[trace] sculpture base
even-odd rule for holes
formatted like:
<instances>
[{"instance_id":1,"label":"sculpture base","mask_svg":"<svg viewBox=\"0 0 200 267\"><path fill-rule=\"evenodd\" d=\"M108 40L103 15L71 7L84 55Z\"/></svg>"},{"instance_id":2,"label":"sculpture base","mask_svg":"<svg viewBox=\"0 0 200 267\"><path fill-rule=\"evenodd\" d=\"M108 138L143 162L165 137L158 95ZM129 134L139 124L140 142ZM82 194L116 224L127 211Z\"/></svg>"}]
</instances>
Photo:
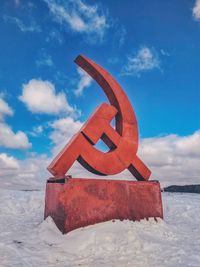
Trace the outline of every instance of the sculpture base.
<instances>
[{"instance_id":1,"label":"sculpture base","mask_svg":"<svg viewBox=\"0 0 200 267\"><path fill-rule=\"evenodd\" d=\"M118 219L122 220L127 219L134 221L152 217L156 218L158 217L163 218L163 214L160 184L156 181L142 182L144 181L111 180L101 179L94 179L70 178L66 177L61 179L50 178L47 182L46 186L45 207L45 218L51 216L55 223L62 233L66 233L75 229L81 227L114 219Z\"/></svg>"}]
</instances>

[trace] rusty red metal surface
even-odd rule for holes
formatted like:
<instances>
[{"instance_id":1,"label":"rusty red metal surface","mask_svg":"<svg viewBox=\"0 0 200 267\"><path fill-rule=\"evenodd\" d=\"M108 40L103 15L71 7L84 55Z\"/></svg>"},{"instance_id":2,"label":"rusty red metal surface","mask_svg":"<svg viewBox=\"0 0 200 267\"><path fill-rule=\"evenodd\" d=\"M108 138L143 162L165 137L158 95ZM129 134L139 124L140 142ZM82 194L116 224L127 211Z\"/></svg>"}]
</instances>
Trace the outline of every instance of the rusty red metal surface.
<instances>
[{"instance_id":1,"label":"rusty red metal surface","mask_svg":"<svg viewBox=\"0 0 200 267\"><path fill-rule=\"evenodd\" d=\"M58 155L49 166L48 169L54 176L64 176L76 159L89 171L99 175L113 175L121 172L126 168L139 180L148 180L151 173L145 164L136 155L138 147L138 129L136 117L132 107L125 93L118 83L114 80L112 76L96 63L89 59L83 56L78 56L75 61L83 69L98 83L105 93L109 100L110 104L104 103L99 106L80 130L70 141ZM103 140L110 150L106 153L98 150L94 146L100 138ZM116 125L115 130L110 124L111 120L115 117L116 121Z\"/></svg>"},{"instance_id":2,"label":"rusty red metal surface","mask_svg":"<svg viewBox=\"0 0 200 267\"><path fill-rule=\"evenodd\" d=\"M45 211L45 218L50 215L62 233L66 233L77 228L114 219L118 219L122 220L127 219L134 221L152 217L157 218L163 218L162 204L160 187L159 183L154 181L144 182L117 180L95 179L74 179L64 178L59 180L51 179L46 186Z\"/></svg>"}]
</instances>

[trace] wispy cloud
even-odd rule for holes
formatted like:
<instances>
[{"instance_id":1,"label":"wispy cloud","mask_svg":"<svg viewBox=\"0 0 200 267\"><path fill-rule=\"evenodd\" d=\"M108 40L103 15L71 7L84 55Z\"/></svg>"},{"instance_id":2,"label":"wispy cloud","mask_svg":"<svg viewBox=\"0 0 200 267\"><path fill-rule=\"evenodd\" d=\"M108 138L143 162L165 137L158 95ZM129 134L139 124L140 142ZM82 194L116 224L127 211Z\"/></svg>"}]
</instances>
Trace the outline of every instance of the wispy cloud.
<instances>
[{"instance_id":1,"label":"wispy cloud","mask_svg":"<svg viewBox=\"0 0 200 267\"><path fill-rule=\"evenodd\" d=\"M121 27L118 32L118 38L119 36L118 41L119 47L120 47L124 44L126 35L127 33L125 28L123 27Z\"/></svg>"},{"instance_id":2,"label":"wispy cloud","mask_svg":"<svg viewBox=\"0 0 200 267\"><path fill-rule=\"evenodd\" d=\"M38 67L45 66L51 67L54 66L54 65L51 55L47 54L47 53L43 48L42 50L39 57L36 61L36 64Z\"/></svg>"},{"instance_id":3,"label":"wispy cloud","mask_svg":"<svg viewBox=\"0 0 200 267\"><path fill-rule=\"evenodd\" d=\"M39 126L35 126L31 129L33 130L29 132L30 135L34 137L38 137L38 136L42 135L45 128L45 126L41 125L37 125Z\"/></svg>"},{"instance_id":4,"label":"wispy cloud","mask_svg":"<svg viewBox=\"0 0 200 267\"><path fill-rule=\"evenodd\" d=\"M192 11L193 11L193 15L194 19L198 20L199 22L200 20L200 0L196 0L195 4Z\"/></svg>"},{"instance_id":5,"label":"wispy cloud","mask_svg":"<svg viewBox=\"0 0 200 267\"><path fill-rule=\"evenodd\" d=\"M30 21L29 25L25 25L23 21L20 19L16 17L13 17L5 15L3 17L4 21L10 23L14 24L23 32L41 32L41 28L40 27L34 20Z\"/></svg>"},{"instance_id":6,"label":"wispy cloud","mask_svg":"<svg viewBox=\"0 0 200 267\"><path fill-rule=\"evenodd\" d=\"M14 4L18 7L20 4L20 0L14 0Z\"/></svg>"},{"instance_id":7,"label":"wispy cloud","mask_svg":"<svg viewBox=\"0 0 200 267\"><path fill-rule=\"evenodd\" d=\"M122 71L122 75L138 75L143 72L150 71L154 69L160 69L160 61L158 55L154 49L153 48L143 47L142 48L138 50L138 52L134 55L128 56L128 60L126 64L123 68Z\"/></svg>"},{"instance_id":8,"label":"wispy cloud","mask_svg":"<svg viewBox=\"0 0 200 267\"><path fill-rule=\"evenodd\" d=\"M46 42L56 41L61 45L63 42L63 37L61 33L56 29L54 29L51 31L50 32L46 38Z\"/></svg>"},{"instance_id":9,"label":"wispy cloud","mask_svg":"<svg viewBox=\"0 0 200 267\"><path fill-rule=\"evenodd\" d=\"M58 22L61 25L70 29L71 31L84 34L88 37L89 40L93 42L99 40L97 41L102 41L105 35L107 28L109 27L106 15L102 13L97 5L91 5L87 4L80 0L59 1L57 0L44 0L47 4L54 20Z\"/></svg>"},{"instance_id":10,"label":"wispy cloud","mask_svg":"<svg viewBox=\"0 0 200 267\"><path fill-rule=\"evenodd\" d=\"M127 33L127 32L124 26L120 25L117 21L116 23L113 23L113 29L114 33L113 42L113 46L115 47L122 48L120 47L124 44Z\"/></svg>"},{"instance_id":11,"label":"wispy cloud","mask_svg":"<svg viewBox=\"0 0 200 267\"><path fill-rule=\"evenodd\" d=\"M90 86L92 81L92 79L86 72L79 68L77 68L77 69L80 79L78 83L77 87L74 91L74 94L77 96L81 96L83 93L84 89Z\"/></svg>"},{"instance_id":12,"label":"wispy cloud","mask_svg":"<svg viewBox=\"0 0 200 267\"><path fill-rule=\"evenodd\" d=\"M171 54L167 51L163 49L161 49L160 52L163 56L169 57L170 55Z\"/></svg>"}]
</instances>

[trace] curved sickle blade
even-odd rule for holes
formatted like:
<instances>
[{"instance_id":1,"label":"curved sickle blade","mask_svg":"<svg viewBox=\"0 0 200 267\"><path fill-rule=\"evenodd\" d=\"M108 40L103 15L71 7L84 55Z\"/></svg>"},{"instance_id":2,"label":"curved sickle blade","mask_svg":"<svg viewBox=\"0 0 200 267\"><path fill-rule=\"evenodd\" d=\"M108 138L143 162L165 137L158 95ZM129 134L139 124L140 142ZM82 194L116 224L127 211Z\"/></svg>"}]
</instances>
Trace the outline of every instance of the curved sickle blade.
<instances>
[{"instance_id":1,"label":"curved sickle blade","mask_svg":"<svg viewBox=\"0 0 200 267\"><path fill-rule=\"evenodd\" d=\"M103 103L94 113L78 134L76 134L73 138L59 154L50 165L48 169L53 175L64 175L77 159L86 169L96 174L107 175L117 174L127 168L139 180L148 180L151 172L137 156L136 154L138 146L138 130L136 118L132 107L126 95L118 83L114 80L110 74L97 64L91 60L83 56L78 56L75 61L83 69L98 83L108 97L111 105ZM101 138L109 145L110 141L115 141L116 148L107 153L104 153L91 146ZM116 131L109 124L113 116L116 116ZM112 149L112 143L110 147Z\"/></svg>"}]
</instances>

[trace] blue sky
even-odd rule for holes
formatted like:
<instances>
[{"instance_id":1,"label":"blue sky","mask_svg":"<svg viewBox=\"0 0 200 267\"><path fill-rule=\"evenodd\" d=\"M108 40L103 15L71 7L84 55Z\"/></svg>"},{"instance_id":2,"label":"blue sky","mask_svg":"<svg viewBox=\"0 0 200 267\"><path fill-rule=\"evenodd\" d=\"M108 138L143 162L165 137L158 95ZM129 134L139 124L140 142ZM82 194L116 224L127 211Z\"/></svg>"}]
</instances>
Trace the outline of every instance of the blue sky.
<instances>
[{"instance_id":1,"label":"blue sky","mask_svg":"<svg viewBox=\"0 0 200 267\"><path fill-rule=\"evenodd\" d=\"M199 73L200 53L200 1L188 0L167 1L127 0L87 1L42 0L35 1L21 0L2 0L0 14L0 122L0 169L4 175L23 172L21 167L27 159L30 164L41 158L48 162L80 127L97 105L106 99L101 89L84 73L79 69L73 61L77 55L81 54L85 55L101 65L112 74L125 90L133 105L138 121L141 140L141 154L155 171L157 176L163 174L162 168L169 170L171 176L178 175L182 180L192 168L196 168L192 176L195 180L198 176L199 171L195 166L199 159L200 131L200 77ZM181 174L181 164L185 160L190 163ZM165 157L161 163L159 155L164 153ZM178 171L173 165L179 166Z\"/></svg>"}]
</instances>

